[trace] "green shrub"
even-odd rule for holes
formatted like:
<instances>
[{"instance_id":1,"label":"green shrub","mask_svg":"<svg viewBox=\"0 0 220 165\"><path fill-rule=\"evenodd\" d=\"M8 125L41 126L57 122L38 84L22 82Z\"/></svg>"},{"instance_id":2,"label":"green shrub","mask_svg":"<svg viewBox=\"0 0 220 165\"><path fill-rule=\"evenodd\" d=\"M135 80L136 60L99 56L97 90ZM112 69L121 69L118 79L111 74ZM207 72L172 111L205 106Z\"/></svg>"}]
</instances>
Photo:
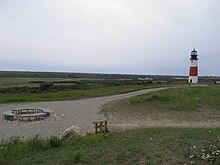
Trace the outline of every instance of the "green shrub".
<instances>
[{"instance_id":1,"label":"green shrub","mask_svg":"<svg viewBox=\"0 0 220 165\"><path fill-rule=\"evenodd\" d=\"M17 137L13 138L12 138L8 141L7 141L0 146L1 148L1 153L5 159L10 159L10 157L17 156L19 156L28 151L27 150L27 149L23 142Z\"/></svg>"},{"instance_id":2,"label":"green shrub","mask_svg":"<svg viewBox=\"0 0 220 165\"><path fill-rule=\"evenodd\" d=\"M53 84L51 83L43 83L39 85L39 89L42 91L43 91L47 90L53 86Z\"/></svg>"},{"instance_id":3,"label":"green shrub","mask_svg":"<svg viewBox=\"0 0 220 165\"><path fill-rule=\"evenodd\" d=\"M52 148L60 147L62 143L61 139L59 139L59 138L55 136L51 136L49 139L49 143Z\"/></svg>"},{"instance_id":4,"label":"green shrub","mask_svg":"<svg viewBox=\"0 0 220 165\"><path fill-rule=\"evenodd\" d=\"M147 94L143 94L145 95L141 95L134 97L130 98L130 103L134 105L142 103L151 102L155 100L157 100L161 97L158 96L158 94L151 94L153 95L149 94L151 95Z\"/></svg>"},{"instance_id":5,"label":"green shrub","mask_svg":"<svg viewBox=\"0 0 220 165\"><path fill-rule=\"evenodd\" d=\"M81 159L81 154L78 152L74 152L76 153L69 153L67 156L67 160L66 164L72 164L79 163L80 162L82 158Z\"/></svg>"},{"instance_id":6,"label":"green shrub","mask_svg":"<svg viewBox=\"0 0 220 165\"><path fill-rule=\"evenodd\" d=\"M36 151L43 150L47 149L47 145L44 139L39 138L39 135L35 135L35 137L30 139L27 141L28 147L30 151Z\"/></svg>"}]
</instances>

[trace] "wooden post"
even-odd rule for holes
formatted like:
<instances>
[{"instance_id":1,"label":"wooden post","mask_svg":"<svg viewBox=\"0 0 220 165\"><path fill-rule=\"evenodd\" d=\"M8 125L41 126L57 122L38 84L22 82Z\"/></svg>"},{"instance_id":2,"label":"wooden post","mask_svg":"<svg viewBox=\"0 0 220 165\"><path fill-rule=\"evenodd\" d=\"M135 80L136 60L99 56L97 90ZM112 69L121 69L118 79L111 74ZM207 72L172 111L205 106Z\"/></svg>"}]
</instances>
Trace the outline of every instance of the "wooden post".
<instances>
[{"instance_id":1,"label":"wooden post","mask_svg":"<svg viewBox=\"0 0 220 165\"><path fill-rule=\"evenodd\" d=\"M95 130L95 133L107 132L108 131L107 126L107 120L103 120L99 121L93 122Z\"/></svg>"},{"instance_id":2,"label":"wooden post","mask_svg":"<svg viewBox=\"0 0 220 165\"><path fill-rule=\"evenodd\" d=\"M95 133L97 133L98 125L99 124L95 123Z\"/></svg>"}]
</instances>

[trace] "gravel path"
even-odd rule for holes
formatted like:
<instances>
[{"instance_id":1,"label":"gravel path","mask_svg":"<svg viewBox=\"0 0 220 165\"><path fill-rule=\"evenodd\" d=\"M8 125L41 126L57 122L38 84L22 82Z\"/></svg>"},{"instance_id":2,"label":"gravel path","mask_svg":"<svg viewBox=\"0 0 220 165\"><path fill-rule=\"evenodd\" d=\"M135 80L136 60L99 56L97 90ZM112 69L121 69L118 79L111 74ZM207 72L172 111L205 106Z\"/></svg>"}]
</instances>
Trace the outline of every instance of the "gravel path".
<instances>
[{"instance_id":1,"label":"gravel path","mask_svg":"<svg viewBox=\"0 0 220 165\"><path fill-rule=\"evenodd\" d=\"M58 101L46 102L28 103L10 104L6 104L0 105L0 112L2 115L5 111L10 110L15 108L30 107L46 108L50 110L53 110L55 114L48 119L40 121L34 122L20 122L16 121L14 122L10 122L5 120L1 116L0 123L0 140L5 140L9 138L18 136L24 138L32 137L37 134L43 137L47 137L53 135L58 135L64 131L67 128L73 125L79 126L79 127L83 128L89 132L93 132L93 127L92 122L99 119L103 119L104 117L98 113L102 105L110 101L130 97L141 94L153 91L160 90L168 88L159 88L155 89L147 89L129 93L112 96L92 98L72 101Z\"/></svg>"}]
</instances>

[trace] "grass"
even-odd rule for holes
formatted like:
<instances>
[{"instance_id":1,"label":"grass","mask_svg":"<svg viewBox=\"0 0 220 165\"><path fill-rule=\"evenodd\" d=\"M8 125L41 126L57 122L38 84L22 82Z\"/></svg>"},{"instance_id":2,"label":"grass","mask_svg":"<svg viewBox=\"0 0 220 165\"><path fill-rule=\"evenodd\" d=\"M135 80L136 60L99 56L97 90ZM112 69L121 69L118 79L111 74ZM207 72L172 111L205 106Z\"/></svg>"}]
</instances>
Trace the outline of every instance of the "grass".
<instances>
[{"instance_id":1,"label":"grass","mask_svg":"<svg viewBox=\"0 0 220 165\"><path fill-rule=\"evenodd\" d=\"M91 78L34 78L10 77L0 77L0 90L1 88L24 87L37 87L42 83L52 83L58 85L75 85L77 84L87 86L91 85L96 86L102 86L119 84L120 85L133 85L138 83L138 81L134 79L116 78L118 79L111 79L95 78L97 79Z\"/></svg>"},{"instance_id":2,"label":"grass","mask_svg":"<svg viewBox=\"0 0 220 165\"><path fill-rule=\"evenodd\" d=\"M145 128L147 129L133 130L122 132L92 135L88 135L80 138L75 138L69 141L61 141L61 145L55 147L51 145L49 140L43 140L37 137L30 139L27 141L22 141L18 139L14 139L8 142L5 142L0 145L0 164L48 164L46 165L55 164L132 164L163 164L168 165L177 164L216 164L220 163L220 155L219 151L220 147L220 128L214 128L210 129L204 128L150 128Z\"/></svg>"},{"instance_id":3,"label":"grass","mask_svg":"<svg viewBox=\"0 0 220 165\"><path fill-rule=\"evenodd\" d=\"M220 111L220 88L217 86L208 86L206 87L198 87L180 88L164 90L138 96L131 98L129 101L131 105L143 105L147 107L153 107L157 109L165 110L178 111L186 111L197 110L200 108L205 106L214 109L219 109Z\"/></svg>"},{"instance_id":4,"label":"grass","mask_svg":"<svg viewBox=\"0 0 220 165\"><path fill-rule=\"evenodd\" d=\"M150 86L144 85L128 85L126 86L120 86L100 87L96 87L89 89L74 90L68 91L49 92L41 93L11 93L1 94L0 97L0 104L5 103L23 102L27 102L46 101L65 100L81 99L84 98L95 97L111 95L125 93L143 89L151 87L156 87L158 86L154 86L148 85Z\"/></svg>"},{"instance_id":5,"label":"grass","mask_svg":"<svg viewBox=\"0 0 220 165\"><path fill-rule=\"evenodd\" d=\"M134 79L126 79L122 78L112 79L75 78L38 78L8 77L0 78L0 104L6 103L23 102L49 101L64 100L69 100L87 98L92 97L105 96L124 93L130 92L142 89L161 86L160 84L150 84L153 82L144 82L140 83L140 82Z\"/></svg>"},{"instance_id":6,"label":"grass","mask_svg":"<svg viewBox=\"0 0 220 165\"><path fill-rule=\"evenodd\" d=\"M35 83L31 83L29 82L40 81L46 82L57 81L61 81L59 80L67 81L71 79L67 79L53 78L27 78L15 77L17 78L11 77L3 77L5 78L0 78L0 88L17 87L22 87L26 86L31 87L36 87L39 85ZM76 79L72 79L70 80L74 80Z\"/></svg>"},{"instance_id":7,"label":"grass","mask_svg":"<svg viewBox=\"0 0 220 165\"><path fill-rule=\"evenodd\" d=\"M168 128L154 127L152 128L145 128L120 132L113 132L104 134L88 135L78 138L74 138L68 141L63 141L54 136L47 139L41 139L38 135L25 141L18 138L14 138L0 144L0 164L23 164L48 164L106 164L161 164L170 165L187 164L209 164L220 165L220 128ZM113 114L122 118L130 120L136 118L139 122L141 118L146 121L146 117L151 117L156 119L156 121L166 118L172 118L178 121L181 119L196 121L219 120L220 112L220 88L217 86L208 86L204 87L191 87L177 88L154 92L114 102L106 105L102 111L106 116ZM85 89L66 91L35 93L8 93L0 95L0 103L45 101L60 100L68 100L117 94L124 93L146 88L159 87L156 85L127 85L125 86L94 87L89 89Z\"/></svg>"},{"instance_id":8,"label":"grass","mask_svg":"<svg viewBox=\"0 0 220 165\"><path fill-rule=\"evenodd\" d=\"M104 106L101 112L107 117L112 116L118 120L132 120L136 121L140 120L145 121L147 117L156 121L173 120L190 121L194 122L198 121L202 121L206 122L209 120L218 121L220 116L220 88L217 86L205 86L203 87L190 87L176 88L172 88L165 90L157 91L145 94L122 100L114 101Z\"/></svg>"}]
</instances>

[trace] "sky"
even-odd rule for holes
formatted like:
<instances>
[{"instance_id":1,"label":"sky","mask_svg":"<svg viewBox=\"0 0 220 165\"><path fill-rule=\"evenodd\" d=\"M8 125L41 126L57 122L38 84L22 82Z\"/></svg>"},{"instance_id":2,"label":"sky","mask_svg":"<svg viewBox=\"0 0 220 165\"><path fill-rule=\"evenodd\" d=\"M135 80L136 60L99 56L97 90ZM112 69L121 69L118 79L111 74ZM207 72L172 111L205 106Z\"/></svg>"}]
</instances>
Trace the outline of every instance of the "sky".
<instances>
[{"instance_id":1,"label":"sky","mask_svg":"<svg viewBox=\"0 0 220 165\"><path fill-rule=\"evenodd\" d=\"M111 73L173 75L188 75L190 62L189 60L191 51L194 47L198 51L199 65L199 75L220 76L220 20L220 0L0 0L0 70L33 71L83 72L96 73Z\"/></svg>"}]
</instances>

